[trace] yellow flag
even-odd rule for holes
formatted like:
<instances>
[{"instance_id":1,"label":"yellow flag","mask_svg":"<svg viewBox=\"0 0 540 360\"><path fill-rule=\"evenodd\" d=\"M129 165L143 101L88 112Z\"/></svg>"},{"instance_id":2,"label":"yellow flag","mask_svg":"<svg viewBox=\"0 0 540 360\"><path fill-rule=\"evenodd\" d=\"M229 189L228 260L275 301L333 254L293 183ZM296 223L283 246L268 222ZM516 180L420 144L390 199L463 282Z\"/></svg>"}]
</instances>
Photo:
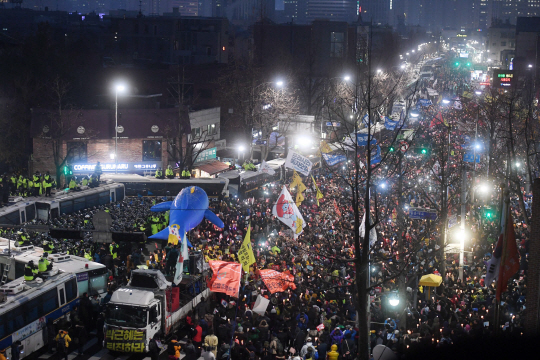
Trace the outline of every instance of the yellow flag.
<instances>
[{"instance_id":1,"label":"yellow flag","mask_svg":"<svg viewBox=\"0 0 540 360\"><path fill-rule=\"evenodd\" d=\"M313 176L312 174L312 179L317 192L316 196L317 202L318 207L319 205L319 199L323 198L323 194L322 193L319 189Z\"/></svg>"},{"instance_id":2,"label":"yellow flag","mask_svg":"<svg viewBox=\"0 0 540 360\"><path fill-rule=\"evenodd\" d=\"M320 151L323 153L329 153L333 151L327 143L323 140L320 145Z\"/></svg>"},{"instance_id":3,"label":"yellow flag","mask_svg":"<svg viewBox=\"0 0 540 360\"><path fill-rule=\"evenodd\" d=\"M294 188L295 187L301 183L302 183L302 181L300 177L296 171L297 170L294 170L291 185L290 183L290 188Z\"/></svg>"},{"instance_id":4,"label":"yellow flag","mask_svg":"<svg viewBox=\"0 0 540 360\"><path fill-rule=\"evenodd\" d=\"M301 205L301 204L304 199L304 198L301 192L298 192L296 198L296 205L297 207Z\"/></svg>"},{"instance_id":5,"label":"yellow flag","mask_svg":"<svg viewBox=\"0 0 540 360\"><path fill-rule=\"evenodd\" d=\"M241 263L243 268L246 273L249 271L249 266L256 262L252 248L250 237L250 225L249 226L245 238L237 254L240 263Z\"/></svg>"},{"instance_id":6,"label":"yellow flag","mask_svg":"<svg viewBox=\"0 0 540 360\"><path fill-rule=\"evenodd\" d=\"M298 192L301 193L306 190L306 186L302 183L304 182L300 182L300 184L298 186Z\"/></svg>"}]
</instances>

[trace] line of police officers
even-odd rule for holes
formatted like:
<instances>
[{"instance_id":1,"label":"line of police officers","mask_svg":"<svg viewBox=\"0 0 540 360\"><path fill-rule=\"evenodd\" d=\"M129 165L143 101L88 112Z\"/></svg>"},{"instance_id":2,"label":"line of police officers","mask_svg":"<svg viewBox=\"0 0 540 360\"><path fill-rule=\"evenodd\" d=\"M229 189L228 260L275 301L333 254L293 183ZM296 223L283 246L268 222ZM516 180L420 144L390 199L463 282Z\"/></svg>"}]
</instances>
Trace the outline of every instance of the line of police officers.
<instances>
[{"instance_id":1,"label":"line of police officers","mask_svg":"<svg viewBox=\"0 0 540 360\"><path fill-rule=\"evenodd\" d=\"M44 195L47 196L51 196L51 190L56 184L48 171L42 176L37 170L36 173L30 177L26 177L21 174L17 177L14 173L9 178L6 172L0 179L0 184L2 187L2 191L3 195L18 195L23 197Z\"/></svg>"}]
</instances>

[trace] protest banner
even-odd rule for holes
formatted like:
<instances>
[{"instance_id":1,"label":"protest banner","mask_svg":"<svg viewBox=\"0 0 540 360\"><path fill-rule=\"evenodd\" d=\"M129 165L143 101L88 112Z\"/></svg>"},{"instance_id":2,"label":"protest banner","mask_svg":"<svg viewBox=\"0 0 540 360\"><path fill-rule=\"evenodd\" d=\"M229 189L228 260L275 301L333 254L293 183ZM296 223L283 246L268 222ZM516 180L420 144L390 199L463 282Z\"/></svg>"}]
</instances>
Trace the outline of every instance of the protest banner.
<instances>
[{"instance_id":1,"label":"protest banner","mask_svg":"<svg viewBox=\"0 0 540 360\"><path fill-rule=\"evenodd\" d=\"M286 291L289 287L294 290L296 289L296 285L294 283L294 276L290 274L283 273L273 270L265 269L260 271L261 278L268 289L272 294L277 292L281 292Z\"/></svg>"},{"instance_id":2,"label":"protest banner","mask_svg":"<svg viewBox=\"0 0 540 360\"><path fill-rule=\"evenodd\" d=\"M210 261L209 264L213 272L213 275L209 285L210 291L224 293L234 297L238 297L241 275L241 264L237 263L221 261Z\"/></svg>"},{"instance_id":3,"label":"protest banner","mask_svg":"<svg viewBox=\"0 0 540 360\"><path fill-rule=\"evenodd\" d=\"M293 151L289 151L285 164L285 167L288 168L293 169L303 174L303 175L308 176L311 170L313 164L308 158L301 155Z\"/></svg>"}]
</instances>

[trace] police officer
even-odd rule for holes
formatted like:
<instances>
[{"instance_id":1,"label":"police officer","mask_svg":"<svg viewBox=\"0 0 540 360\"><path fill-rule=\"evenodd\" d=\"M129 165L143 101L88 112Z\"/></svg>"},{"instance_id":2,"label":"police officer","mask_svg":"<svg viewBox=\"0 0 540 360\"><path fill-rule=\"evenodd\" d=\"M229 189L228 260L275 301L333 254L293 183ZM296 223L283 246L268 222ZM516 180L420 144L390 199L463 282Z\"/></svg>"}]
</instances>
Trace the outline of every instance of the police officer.
<instances>
[{"instance_id":1,"label":"police officer","mask_svg":"<svg viewBox=\"0 0 540 360\"><path fill-rule=\"evenodd\" d=\"M77 182L75 181L75 177L71 177L69 184L69 187L70 191L73 191L77 190Z\"/></svg>"},{"instance_id":2,"label":"police officer","mask_svg":"<svg viewBox=\"0 0 540 360\"><path fill-rule=\"evenodd\" d=\"M44 252L40 258L38 262L38 270L40 275L43 273L52 269L52 264L49 262L48 257L48 253L46 252Z\"/></svg>"},{"instance_id":3,"label":"police officer","mask_svg":"<svg viewBox=\"0 0 540 360\"><path fill-rule=\"evenodd\" d=\"M43 240L42 244L44 252L46 252L50 254L52 253L54 249L54 245L50 242L46 240Z\"/></svg>"},{"instance_id":4,"label":"police officer","mask_svg":"<svg viewBox=\"0 0 540 360\"><path fill-rule=\"evenodd\" d=\"M2 187L2 201L3 205L8 205L9 201L10 189L11 183L8 178L6 173L2 178L2 183L1 181Z\"/></svg>"},{"instance_id":5,"label":"police officer","mask_svg":"<svg viewBox=\"0 0 540 360\"><path fill-rule=\"evenodd\" d=\"M98 182L100 181L100 177L102 173L102 168L99 161L98 163L97 161L97 165L95 167L94 172L94 176L95 174Z\"/></svg>"},{"instance_id":6,"label":"police officer","mask_svg":"<svg viewBox=\"0 0 540 360\"><path fill-rule=\"evenodd\" d=\"M118 244L114 243L116 242L114 241L113 240L109 247L109 250L112 256L113 260L117 258L118 254L118 248L119 248Z\"/></svg>"},{"instance_id":7,"label":"police officer","mask_svg":"<svg viewBox=\"0 0 540 360\"><path fill-rule=\"evenodd\" d=\"M24 196L24 195L26 191L27 184L27 180L23 175L19 175L19 177L17 181L17 191L19 195Z\"/></svg>"},{"instance_id":8,"label":"police officer","mask_svg":"<svg viewBox=\"0 0 540 360\"><path fill-rule=\"evenodd\" d=\"M174 173L172 168L169 164L166 170L165 174L168 179L173 179L174 177Z\"/></svg>"},{"instance_id":9,"label":"police officer","mask_svg":"<svg viewBox=\"0 0 540 360\"><path fill-rule=\"evenodd\" d=\"M36 171L36 172L33 176L32 180L33 184L32 195L35 196L39 196L41 191L41 179L39 171Z\"/></svg>"},{"instance_id":10,"label":"police officer","mask_svg":"<svg viewBox=\"0 0 540 360\"><path fill-rule=\"evenodd\" d=\"M53 183L53 180L49 173L49 171L47 171L45 175L44 174L42 184L44 191L45 189L45 196L47 197L51 196L51 191Z\"/></svg>"},{"instance_id":11,"label":"police officer","mask_svg":"<svg viewBox=\"0 0 540 360\"><path fill-rule=\"evenodd\" d=\"M32 259L28 264L25 265L24 276L24 280L27 281L34 281L38 274L38 270L34 263Z\"/></svg>"},{"instance_id":12,"label":"police officer","mask_svg":"<svg viewBox=\"0 0 540 360\"><path fill-rule=\"evenodd\" d=\"M89 185L89 181L87 176L84 176L81 183L82 186L87 186Z\"/></svg>"},{"instance_id":13,"label":"police officer","mask_svg":"<svg viewBox=\"0 0 540 360\"><path fill-rule=\"evenodd\" d=\"M17 187L17 178L16 174L12 174L10 178L10 183L12 194L13 195L15 195Z\"/></svg>"},{"instance_id":14,"label":"police officer","mask_svg":"<svg viewBox=\"0 0 540 360\"><path fill-rule=\"evenodd\" d=\"M163 172L161 166L160 168L156 170L155 174L155 178L162 179L163 179Z\"/></svg>"}]
</instances>

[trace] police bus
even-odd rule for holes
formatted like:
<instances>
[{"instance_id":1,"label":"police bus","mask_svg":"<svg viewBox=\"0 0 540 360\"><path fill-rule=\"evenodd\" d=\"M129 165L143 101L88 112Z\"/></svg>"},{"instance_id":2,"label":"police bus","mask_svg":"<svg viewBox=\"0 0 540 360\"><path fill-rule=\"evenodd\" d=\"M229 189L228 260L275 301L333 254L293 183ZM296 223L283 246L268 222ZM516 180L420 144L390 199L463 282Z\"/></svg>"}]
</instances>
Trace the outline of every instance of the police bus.
<instances>
[{"instance_id":1,"label":"police bus","mask_svg":"<svg viewBox=\"0 0 540 360\"><path fill-rule=\"evenodd\" d=\"M224 178L202 178L180 179L158 179L154 177L131 174L105 174L101 176L101 180L107 180L125 185L125 190L126 196L176 196L183 188L191 186L197 186L203 189L207 194L209 199L213 200L217 200L221 198L229 197L229 180Z\"/></svg>"},{"instance_id":2,"label":"police bus","mask_svg":"<svg viewBox=\"0 0 540 360\"><path fill-rule=\"evenodd\" d=\"M98 187L85 189L79 191L57 192L55 197L48 198L44 197L36 198L36 218L40 220L46 220L58 217L64 214L68 215L75 212L110 203L123 200L125 196L124 185L119 183L103 184Z\"/></svg>"},{"instance_id":3,"label":"police bus","mask_svg":"<svg viewBox=\"0 0 540 360\"><path fill-rule=\"evenodd\" d=\"M64 254L49 254L48 258L52 263L52 270L43 273L45 278L52 276L60 272L70 273L76 276L78 288L78 296L82 296L86 291L90 295L97 294L100 298L105 296L107 290L108 272L107 268L102 264L88 260L82 257ZM25 266L32 260L37 267L40 258L45 251L40 247L28 246L18 247L16 241L0 238L0 254L6 255L10 252L12 260L10 268L6 275L8 282L23 276ZM5 264L0 264L0 274L4 274L6 262L2 261Z\"/></svg>"},{"instance_id":4,"label":"police bus","mask_svg":"<svg viewBox=\"0 0 540 360\"><path fill-rule=\"evenodd\" d=\"M23 277L19 278L4 285L0 286L0 350L6 349L5 357L11 360L12 356L10 347L15 341L20 341L22 345L20 358L24 358L46 345L47 340L43 333L48 321L54 322L65 316L69 317L72 310L79 305L77 278L75 274L61 272L44 280L39 279L31 281L25 281Z\"/></svg>"},{"instance_id":5,"label":"police bus","mask_svg":"<svg viewBox=\"0 0 540 360\"><path fill-rule=\"evenodd\" d=\"M35 219L44 220L58 217L63 214L70 214L74 212L114 202L123 200L125 196L124 184L105 184L95 188L88 188L83 190L66 192L62 191L57 191L54 197L32 197L28 198L14 197L15 201L9 205L0 209L0 225L4 226L13 225L20 225Z\"/></svg>"},{"instance_id":6,"label":"police bus","mask_svg":"<svg viewBox=\"0 0 540 360\"><path fill-rule=\"evenodd\" d=\"M0 224L5 225L19 225L31 220L35 219L36 213L36 205L35 207L36 197L24 199L20 198L15 202L10 205L4 207L0 209Z\"/></svg>"}]
</instances>

